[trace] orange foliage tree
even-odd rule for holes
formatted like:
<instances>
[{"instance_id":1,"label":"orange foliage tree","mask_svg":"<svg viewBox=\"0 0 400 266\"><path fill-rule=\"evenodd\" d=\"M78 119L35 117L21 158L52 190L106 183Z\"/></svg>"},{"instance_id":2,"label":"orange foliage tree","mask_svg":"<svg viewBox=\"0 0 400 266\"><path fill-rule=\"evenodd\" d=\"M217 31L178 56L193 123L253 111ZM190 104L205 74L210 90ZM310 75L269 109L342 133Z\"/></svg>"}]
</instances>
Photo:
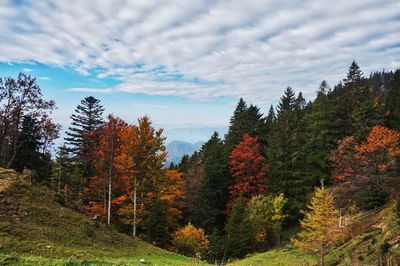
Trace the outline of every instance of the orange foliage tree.
<instances>
[{"instance_id":1,"label":"orange foliage tree","mask_svg":"<svg viewBox=\"0 0 400 266\"><path fill-rule=\"evenodd\" d=\"M353 136L348 136L338 141L338 145L337 149L331 152L330 158L332 165L332 175L336 180L340 181L344 181L356 175L355 167L354 166L355 162L354 157L355 151L354 153L355 142Z\"/></svg>"},{"instance_id":2,"label":"orange foliage tree","mask_svg":"<svg viewBox=\"0 0 400 266\"><path fill-rule=\"evenodd\" d=\"M183 254L189 256L194 256L200 253L200 254L204 252L207 248L209 244L207 237L203 229L194 227L191 223L185 226L177 231L172 235L173 240L172 241L176 248Z\"/></svg>"},{"instance_id":3,"label":"orange foliage tree","mask_svg":"<svg viewBox=\"0 0 400 266\"><path fill-rule=\"evenodd\" d=\"M104 215L108 212L108 220L110 223L111 213L111 204L113 196L119 194L118 191L121 190L121 176L115 163L114 159L121 150L122 144L120 140L119 135L126 129L127 125L122 119L109 115L106 122L98 131L98 144L94 149L95 160L94 163L96 175L89 178L84 190L84 197L89 203L84 207L89 212L97 214Z\"/></svg>"},{"instance_id":4,"label":"orange foliage tree","mask_svg":"<svg viewBox=\"0 0 400 266\"><path fill-rule=\"evenodd\" d=\"M363 169L368 170L371 172L375 171L382 172L388 170L396 164L396 160L400 157L400 133L394 130L389 129L385 127L377 125L373 127L370 132L367 138L364 142L359 145L355 147L356 154L355 155L355 159L360 160L363 166Z\"/></svg>"},{"instance_id":5,"label":"orange foliage tree","mask_svg":"<svg viewBox=\"0 0 400 266\"><path fill-rule=\"evenodd\" d=\"M158 183L160 198L165 204L167 208L167 212L168 226L171 228L176 228L179 222L182 217L182 211L184 207L184 201L185 196L184 191L184 181L181 173L175 170L166 170L164 180Z\"/></svg>"},{"instance_id":6,"label":"orange foliage tree","mask_svg":"<svg viewBox=\"0 0 400 266\"><path fill-rule=\"evenodd\" d=\"M230 199L228 203L228 212L232 207L233 203L238 196L242 195L247 202L253 196L266 192L265 183L265 172L264 167L265 163L265 159L262 154L260 145L257 141L257 139L245 134L242 140L232 151L229 162L231 174L233 178L233 184L230 188Z\"/></svg>"},{"instance_id":7,"label":"orange foliage tree","mask_svg":"<svg viewBox=\"0 0 400 266\"><path fill-rule=\"evenodd\" d=\"M119 156L115 158L119 167L123 169L124 175L123 179L124 185L124 195L120 195L126 200L122 201L118 200L121 204L118 213L124 223L131 225L133 230L132 234L135 239L136 235L136 226L141 222L146 215L147 206L151 203L152 198L157 189L156 185L163 176L163 171L162 167L166 157L166 149L164 145L165 138L162 135L163 129L155 130L148 117L143 117L138 120L138 126L129 126L121 135L122 148Z\"/></svg>"}]
</instances>

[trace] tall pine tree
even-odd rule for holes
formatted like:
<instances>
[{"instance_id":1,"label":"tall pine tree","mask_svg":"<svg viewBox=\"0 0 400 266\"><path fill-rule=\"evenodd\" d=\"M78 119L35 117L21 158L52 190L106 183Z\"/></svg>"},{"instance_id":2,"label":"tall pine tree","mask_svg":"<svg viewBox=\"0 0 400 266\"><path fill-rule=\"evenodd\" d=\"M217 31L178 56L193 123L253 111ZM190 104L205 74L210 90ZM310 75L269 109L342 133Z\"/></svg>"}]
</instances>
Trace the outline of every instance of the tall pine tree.
<instances>
[{"instance_id":1,"label":"tall pine tree","mask_svg":"<svg viewBox=\"0 0 400 266\"><path fill-rule=\"evenodd\" d=\"M69 149L76 161L81 163L82 171L84 177L90 177L93 173L93 162L94 158L93 153L93 149L96 145L98 141L96 131L102 124L103 120L102 116L104 109L99 100L92 96L90 96L83 99L80 105L75 109L75 113L70 116L72 120L71 126L66 134L67 136L65 139Z\"/></svg>"},{"instance_id":2,"label":"tall pine tree","mask_svg":"<svg viewBox=\"0 0 400 266\"><path fill-rule=\"evenodd\" d=\"M387 112L386 122L387 126L395 130L400 131L400 69L396 70L393 76L390 89L386 98L386 114Z\"/></svg>"},{"instance_id":3,"label":"tall pine tree","mask_svg":"<svg viewBox=\"0 0 400 266\"><path fill-rule=\"evenodd\" d=\"M199 194L199 205L197 209L197 218L198 222L196 224L201 227L210 235L215 230L222 232L226 219L224 212L228 199L228 189L230 182L227 168L224 157L224 146L217 132L215 132L207 143L204 144L202 149L203 157L203 174L201 186Z\"/></svg>"}]
</instances>

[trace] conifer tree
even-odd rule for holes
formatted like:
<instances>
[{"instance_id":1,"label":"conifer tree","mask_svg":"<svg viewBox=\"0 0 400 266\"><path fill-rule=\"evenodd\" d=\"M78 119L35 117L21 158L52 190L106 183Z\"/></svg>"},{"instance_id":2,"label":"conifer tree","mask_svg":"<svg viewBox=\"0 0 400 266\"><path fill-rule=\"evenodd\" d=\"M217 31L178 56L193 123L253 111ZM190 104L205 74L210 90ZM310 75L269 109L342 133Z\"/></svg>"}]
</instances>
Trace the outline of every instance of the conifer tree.
<instances>
[{"instance_id":1,"label":"conifer tree","mask_svg":"<svg viewBox=\"0 0 400 266\"><path fill-rule=\"evenodd\" d=\"M285 91L277 108L277 112L276 119L274 123L268 140L267 153L268 162L267 177L267 187L273 193L284 193L287 197L289 201L288 205L290 210L291 218L295 218L299 209L304 206L310 185L309 179L299 174L301 167L303 157L299 155L299 151L304 142L304 136L301 132L304 126L301 121L303 114L303 101L300 96L296 99L295 94L289 86Z\"/></svg>"},{"instance_id":2,"label":"conifer tree","mask_svg":"<svg viewBox=\"0 0 400 266\"><path fill-rule=\"evenodd\" d=\"M298 234L296 238L292 239L293 244L302 250L309 251L313 251L317 250L321 257L322 266L324 263L324 256L334 244L344 236L345 232L341 227L340 229L338 223L339 213L334 204L334 200L332 192L323 186L315 189L315 192L308 206L308 211L304 211L304 217L300 222L301 226L303 230Z\"/></svg>"},{"instance_id":3,"label":"conifer tree","mask_svg":"<svg viewBox=\"0 0 400 266\"><path fill-rule=\"evenodd\" d=\"M84 98L75 110L75 113L70 116L72 120L71 126L66 134L67 136L65 140L71 153L77 162L81 163L83 176L88 177L93 174L93 162L94 158L93 153L93 149L97 143L97 137L96 130L102 125L103 121L102 116L104 109L99 100L92 96Z\"/></svg>"},{"instance_id":4,"label":"conifer tree","mask_svg":"<svg viewBox=\"0 0 400 266\"><path fill-rule=\"evenodd\" d=\"M247 254L253 250L254 250L256 242L255 233L253 226L248 218L248 211L246 206L242 197L238 197L235 202L233 206L231 215L229 219L226 227L227 231L227 252L231 257L238 258L243 258Z\"/></svg>"},{"instance_id":5,"label":"conifer tree","mask_svg":"<svg viewBox=\"0 0 400 266\"><path fill-rule=\"evenodd\" d=\"M326 81L322 81L317 92L317 97L311 105L310 111L305 116L305 121L307 125L305 142L305 144L302 148L305 159L305 166L302 172L303 178L309 178L311 183L316 184L319 179L328 180L330 171L329 166L329 161L330 151L335 148L340 133L338 131L337 121L335 117L335 107L330 97L331 91Z\"/></svg>"},{"instance_id":6,"label":"conifer tree","mask_svg":"<svg viewBox=\"0 0 400 266\"><path fill-rule=\"evenodd\" d=\"M244 134L248 134L253 137L259 136L263 129L264 125L264 120L260 111L258 107L254 105L251 105L248 107L244 100L240 98L233 115L230 120L230 124L229 129L225 137L226 151L229 155L232 150L242 139Z\"/></svg>"},{"instance_id":7,"label":"conifer tree","mask_svg":"<svg viewBox=\"0 0 400 266\"><path fill-rule=\"evenodd\" d=\"M210 234L215 230L222 231L226 218L223 212L224 212L228 199L228 188L230 184L229 174L224 157L224 146L217 132L215 132L207 143L204 144L202 149L203 157L203 173L201 186L199 194L199 205L197 209L197 220L200 227L204 228L206 233Z\"/></svg>"},{"instance_id":8,"label":"conifer tree","mask_svg":"<svg viewBox=\"0 0 400 266\"><path fill-rule=\"evenodd\" d=\"M386 123L388 127L395 130L400 131L400 69L399 69L395 71L391 84L391 87L386 98L386 108L387 112Z\"/></svg>"},{"instance_id":9,"label":"conifer tree","mask_svg":"<svg viewBox=\"0 0 400 266\"><path fill-rule=\"evenodd\" d=\"M154 198L153 205L148 216L146 221L147 237L150 242L156 245L161 247L165 247L168 241L168 231L167 216L166 207L164 203L158 198Z\"/></svg>"}]
</instances>

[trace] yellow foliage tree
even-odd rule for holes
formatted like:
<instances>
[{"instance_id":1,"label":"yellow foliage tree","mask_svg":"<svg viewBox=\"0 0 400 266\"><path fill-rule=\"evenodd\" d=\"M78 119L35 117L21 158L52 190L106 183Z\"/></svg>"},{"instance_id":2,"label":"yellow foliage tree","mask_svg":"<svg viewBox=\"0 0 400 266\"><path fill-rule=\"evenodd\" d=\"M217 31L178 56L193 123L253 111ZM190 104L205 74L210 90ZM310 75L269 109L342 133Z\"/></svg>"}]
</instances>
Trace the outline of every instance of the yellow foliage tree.
<instances>
[{"instance_id":1,"label":"yellow foliage tree","mask_svg":"<svg viewBox=\"0 0 400 266\"><path fill-rule=\"evenodd\" d=\"M339 213L334 204L334 200L332 192L323 186L316 189L313 197L308 207L308 211L303 212L304 214L304 219L300 223L303 230L292 240L293 244L300 249L306 251L318 252L321 257L321 262L324 266L324 255L332 246L345 236L346 232L343 228L339 228Z\"/></svg>"},{"instance_id":2,"label":"yellow foliage tree","mask_svg":"<svg viewBox=\"0 0 400 266\"><path fill-rule=\"evenodd\" d=\"M185 255L190 256L194 256L203 253L207 249L209 242L202 228L197 228L195 227L190 223L184 227L180 229L172 235L173 240L172 241L174 245L179 251Z\"/></svg>"}]
</instances>

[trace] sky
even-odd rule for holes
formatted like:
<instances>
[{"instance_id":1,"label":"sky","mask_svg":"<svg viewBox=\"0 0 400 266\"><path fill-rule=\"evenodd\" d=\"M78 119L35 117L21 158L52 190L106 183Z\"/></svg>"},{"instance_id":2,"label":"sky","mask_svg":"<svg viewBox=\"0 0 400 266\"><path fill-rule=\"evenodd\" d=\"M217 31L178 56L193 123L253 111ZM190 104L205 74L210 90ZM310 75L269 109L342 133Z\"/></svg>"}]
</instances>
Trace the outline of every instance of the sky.
<instances>
[{"instance_id":1,"label":"sky","mask_svg":"<svg viewBox=\"0 0 400 266\"><path fill-rule=\"evenodd\" d=\"M400 0L349 0L326 1L305 0L297 1L225 0L221 1L199 0L93 1L62 0L50 1L0 0L0 77L16 76L21 71L36 77L45 97L55 100L58 108L53 115L54 120L67 128L70 121L69 116L82 98L91 95L101 100L108 113L112 113L132 123L140 116L149 115L156 127L164 127L169 142L177 139L192 142L207 140L213 130L225 132L237 101L241 96L249 103L257 104L266 113L270 105L277 103L285 88L290 85L297 92L302 91L307 100L312 100L320 82L325 78L332 87L345 77L348 68L353 60L357 61L366 75L375 70L392 70L400 67Z\"/></svg>"}]
</instances>

